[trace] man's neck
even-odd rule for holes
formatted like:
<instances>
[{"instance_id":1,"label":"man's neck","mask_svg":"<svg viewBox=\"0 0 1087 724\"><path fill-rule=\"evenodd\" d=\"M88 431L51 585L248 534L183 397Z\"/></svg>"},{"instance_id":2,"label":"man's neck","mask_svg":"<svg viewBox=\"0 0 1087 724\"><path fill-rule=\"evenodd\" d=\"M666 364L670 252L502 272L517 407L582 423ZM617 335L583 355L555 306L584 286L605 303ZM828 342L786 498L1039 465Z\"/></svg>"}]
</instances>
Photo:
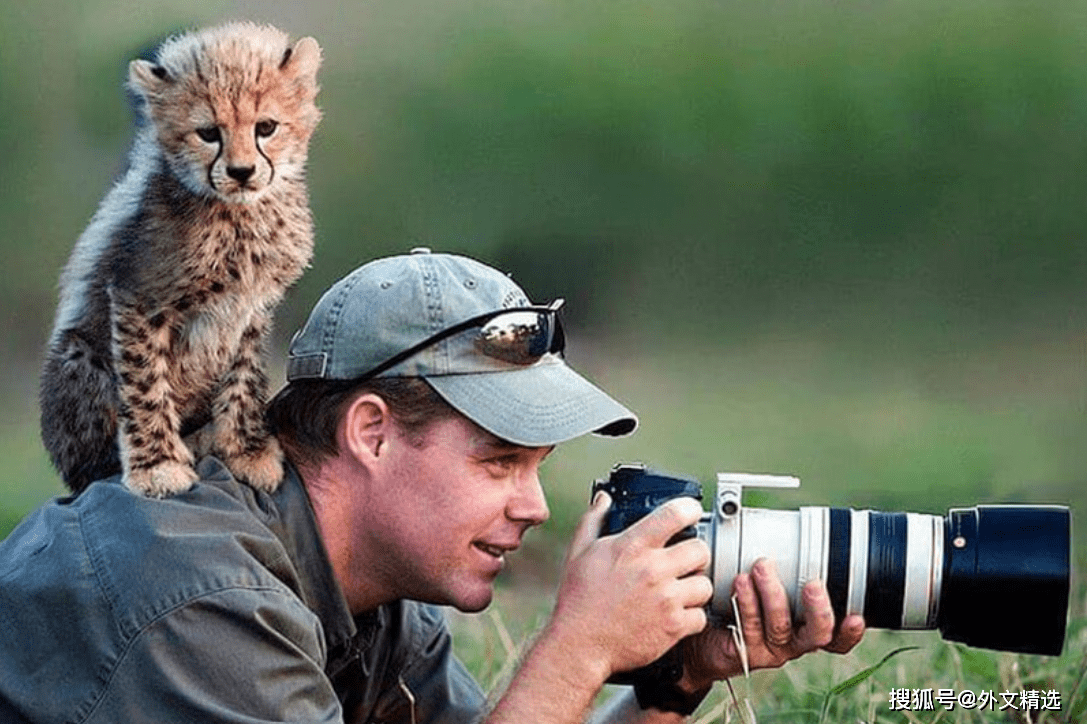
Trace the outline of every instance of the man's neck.
<instances>
[{"instance_id":1,"label":"man's neck","mask_svg":"<svg viewBox=\"0 0 1087 724\"><path fill-rule=\"evenodd\" d=\"M351 479L351 474L338 459L331 459L315 467L300 468L299 473L311 501L319 531L335 575L352 615L356 616L399 598L378 580L361 580L360 571L373 572L380 570L379 566L367 565L366 561L373 560L371 552L366 549L364 536L358 535L360 521L354 519L354 507L344 498L358 482Z\"/></svg>"}]
</instances>

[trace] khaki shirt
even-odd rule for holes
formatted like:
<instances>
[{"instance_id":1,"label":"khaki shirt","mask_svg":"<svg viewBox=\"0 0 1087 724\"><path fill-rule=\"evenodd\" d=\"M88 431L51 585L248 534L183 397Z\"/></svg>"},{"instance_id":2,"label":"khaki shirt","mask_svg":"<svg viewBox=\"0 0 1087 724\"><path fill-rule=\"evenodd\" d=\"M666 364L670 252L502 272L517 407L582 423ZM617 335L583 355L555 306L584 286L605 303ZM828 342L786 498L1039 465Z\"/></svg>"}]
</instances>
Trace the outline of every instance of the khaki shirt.
<instances>
[{"instance_id":1,"label":"khaki shirt","mask_svg":"<svg viewBox=\"0 0 1087 724\"><path fill-rule=\"evenodd\" d=\"M352 619L333 574L304 488L293 469L275 494L263 494L235 481L220 462L210 457L197 466L201 479L190 491L161 500L135 495L114 479L93 484L77 497L55 499L28 516L0 545L0 723L61 724L324 722L472 722L481 717L486 703L479 687L451 652L451 639L439 608L404 600Z\"/></svg>"}]
</instances>

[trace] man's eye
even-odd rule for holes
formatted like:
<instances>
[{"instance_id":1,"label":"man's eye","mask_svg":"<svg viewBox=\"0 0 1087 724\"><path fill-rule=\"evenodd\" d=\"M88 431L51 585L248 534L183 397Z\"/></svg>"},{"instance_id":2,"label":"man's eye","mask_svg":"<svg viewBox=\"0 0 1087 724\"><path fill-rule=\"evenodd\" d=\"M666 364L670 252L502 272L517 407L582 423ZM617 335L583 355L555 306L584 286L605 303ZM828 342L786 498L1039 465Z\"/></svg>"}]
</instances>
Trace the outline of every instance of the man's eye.
<instances>
[{"instance_id":1,"label":"man's eye","mask_svg":"<svg viewBox=\"0 0 1087 724\"><path fill-rule=\"evenodd\" d=\"M208 143L217 143L221 141L221 132L217 126L198 127L195 131L199 138Z\"/></svg>"},{"instance_id":2,"label":"man's eye","mask_svg":"<svg viewBox=\"0 0 1087 724\"><path fill-rule=\"evenodd\" d=\"M507 456L490 458L483 461L484 465L493 473L498 474L503 474L509 471L515 465L516 461L514 458Z\"/></svg>"}]
</instances>

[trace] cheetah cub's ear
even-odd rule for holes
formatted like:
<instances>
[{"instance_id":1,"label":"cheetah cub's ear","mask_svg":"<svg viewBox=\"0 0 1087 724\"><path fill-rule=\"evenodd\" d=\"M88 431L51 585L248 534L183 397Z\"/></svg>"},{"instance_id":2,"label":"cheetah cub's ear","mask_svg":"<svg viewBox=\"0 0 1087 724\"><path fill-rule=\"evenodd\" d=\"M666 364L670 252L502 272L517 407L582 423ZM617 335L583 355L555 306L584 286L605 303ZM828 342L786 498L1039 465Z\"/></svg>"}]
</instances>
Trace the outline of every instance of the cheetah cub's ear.
<instances>
[{"instance_id":1,"label":"cheetah cub's ear","mask_svg":"<svg viewBox=\"0 0 1087 724\"><path fill-rule=\"evenodd\" d=\"M296 42L294 46L285 52L280 68L289 76L315 84L317 72L321 64L322 56L320 47L315 39L311 37L305 37Z\"/></svg>"},{"instance_id":2,"label":"cheetah cub's ear","mask_svg":"<svg viewBox=\"0 0 1087 724\"><path fill-rule=\"evenodd\" d=\"M174 82L164 67L155 63L142 59L132 60L129 66L129 84L134 91L146 97L155 95Z\"/></svg>"}]
</instances>

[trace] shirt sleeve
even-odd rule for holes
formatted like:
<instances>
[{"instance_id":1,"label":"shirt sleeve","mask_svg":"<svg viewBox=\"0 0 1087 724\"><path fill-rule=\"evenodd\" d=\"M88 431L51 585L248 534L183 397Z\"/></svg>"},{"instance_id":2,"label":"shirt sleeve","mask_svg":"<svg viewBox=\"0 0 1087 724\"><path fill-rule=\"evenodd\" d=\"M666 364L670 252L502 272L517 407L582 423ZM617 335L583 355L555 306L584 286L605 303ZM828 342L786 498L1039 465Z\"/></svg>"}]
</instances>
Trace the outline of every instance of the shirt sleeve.
<instances>
[{"instance_id":1,"label":"shirt sleeve","mask_svg":"<svg viewBox=\"0 0 1087 724\"><path fill-rule=\"evenodd\" d=\"M283 590L232 588L196 598L148 623L130 642L108 675L108 684L87 723L121 722L167 724L261 724L275 722L342 723L340 703L322 668L325 655L322 632L316 616Z\"/></svg>"}]
</instances>

